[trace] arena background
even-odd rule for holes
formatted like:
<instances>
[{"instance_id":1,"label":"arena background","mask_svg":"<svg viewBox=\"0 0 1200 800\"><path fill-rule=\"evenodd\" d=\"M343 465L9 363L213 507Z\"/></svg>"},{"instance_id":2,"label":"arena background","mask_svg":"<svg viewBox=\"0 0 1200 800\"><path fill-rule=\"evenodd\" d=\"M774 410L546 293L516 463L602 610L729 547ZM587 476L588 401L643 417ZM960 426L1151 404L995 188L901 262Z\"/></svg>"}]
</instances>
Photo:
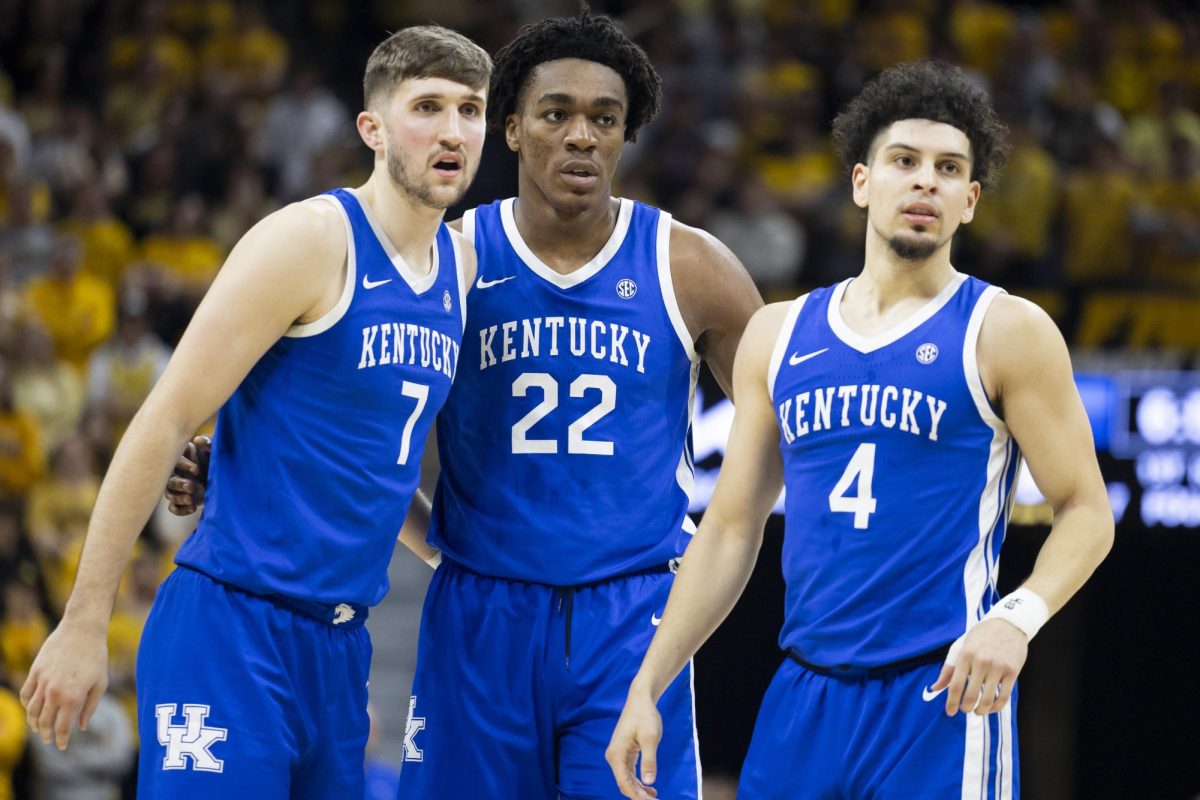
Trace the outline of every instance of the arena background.
<instances>
[{"instance_id":1,"label":"arena background","mask_svg":"<svg viewBox=\"0 0 1200 800\"><path fill-rule=\"evenodd\" d=\"M625 152L616 192L668 208L683 221L709 229L738 253L770 301L854 274L862 264L862 224L827 141L832 114L872 76L892 63L934 56L962 65L990 89L1013 134L1014 153L1006 175L957 242L955 265L1039 303L1057 321L1071 346L1118 522L1115 549L1091 582L1034 643L1020 688L1021 770L1026 798L1191 798L1200 794L1200 612L1200 375L1194 371L1200 343L1200 16L1193 2L990 3L977 0L634 0L591 4L612 15L646 48L665 81L664 113ZM371 163L353 128L365 58L389 30L433 20L463 31L494 52L525 22L577 8L558 0L298 2L0 0L0 566L4 689L0 694L0 797L45 797L133 797L132 666L138 635L156 585L188 525L160 515L147 528L121 594L111 636L112 700L65 755L28 739L14 693L65 600L98 481L120 433L151 385L229 247L256 219L285 202L365 179ZM774 640L782 617L781 519L772 517L754 579L732 616L696 659L699 719L708 798L729 797L763 689L781 657ZM371 690L380 732L370 760L375 796L386 797L402 754L417 622L428 569L402 551L392 564L393 593L370 619L376 650ZM697 515L716 475L731 411L707 374L696 409ZM1048 511L1028 486L1003 557L1001 591L1023 579L1047 530ZM492 139L466 206L515 193L515 158Z\"/></svg>"}]
</instances>

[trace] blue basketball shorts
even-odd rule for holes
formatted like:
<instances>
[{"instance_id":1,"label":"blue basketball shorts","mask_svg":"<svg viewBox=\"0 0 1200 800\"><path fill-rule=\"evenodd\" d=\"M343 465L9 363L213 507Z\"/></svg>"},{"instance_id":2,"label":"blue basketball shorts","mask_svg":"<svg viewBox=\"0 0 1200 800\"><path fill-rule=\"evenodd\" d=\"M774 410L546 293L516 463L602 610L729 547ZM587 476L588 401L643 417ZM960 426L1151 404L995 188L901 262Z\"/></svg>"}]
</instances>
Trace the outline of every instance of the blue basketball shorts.
<instances>
[{"instance_id":1,"label":"blue basketball shorts","mask_svg":"<svg viewBox=\"0 0 1200 800\"><path fill-rule=\"evenodd\" d=\"M361 616L333 626L265 597L250 594L181 566L161 585L142 636L137 663L137 703L140 740L138 798L261 800L348 798L364 797L364 751L368 734L367 685L372 646Z\"/></svg>"},{"instance_id":2,"label":"blue basketball shorts","mask_svg":"<svg viewBox=\"0 0 1200 800\"><path fill-rule=\"evenodd\" d=\"M1019 796L1019 773L1015 721L1016 688L1004 710L983 717L945 714L945 692L932 696L926 690L940 674L941 663L926 664L871 677L851 678L823 676L788 659L778 670L763 700L739 783L738 800L789 800L869 798L876 800L967 800L1008 800Z\"/></svg>"},{"instance_id":3,"label":"blue basketball shorts","mask_svg":"<svg viewBox=\"0 0 1200 800\"><path fill-rule=\"evenodd\" d=\"M631 684L662 614L673 578L669 571L636 574L593 585L568 589L481 576L445 561L433 576L424 606L398 797L404 800L439 797L478 800L565 800L621 797L604 755ZM659 774L655 784L661 797L678 800L698 797L700 776L690 663L659 700L665 734L658 750Z\"/></svg>"}]
</instances>

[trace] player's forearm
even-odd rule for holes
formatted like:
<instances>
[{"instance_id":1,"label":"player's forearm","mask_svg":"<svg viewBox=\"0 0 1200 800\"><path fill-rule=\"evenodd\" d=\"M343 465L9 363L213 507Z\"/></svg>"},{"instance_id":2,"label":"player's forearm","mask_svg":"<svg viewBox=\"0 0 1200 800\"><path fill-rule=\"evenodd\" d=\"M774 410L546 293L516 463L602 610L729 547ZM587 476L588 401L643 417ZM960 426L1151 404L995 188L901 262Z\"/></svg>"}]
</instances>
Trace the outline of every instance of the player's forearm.
<instances>
[{"instance_id":1,"label":"player's forearm","mask_svg":"<svg viewBox=\"0 0 1200 800\"><path fill-rule=\"evenodd\" d=\"M1056 511L1053 527L1038 556L1033 570L1024 587L1036 592L1046 603L1051 615L1057 612L1084 584L1111 549L1114 533L1114 521L1106 496L1099 495L1086 501L1065 504Z\"/></svg>"},{"instance_id":2,"label":"player's forearm","mask_svg":"<svg viewBox=\"0 0 1200 800\"><path fill-rule=\"evenodd\" d=\"M422 490L417 490L414 495L407 515L397 540L418 557L427 562L439 552L426 542L431 516L431 502Z\"/></svg>"},{"instance_id":3,"label":"player's forearm","mask_svg":"<svg viewBox=\"0 0 1200 800\"><path fill-rule=\"evenodd\" d=\"M630 693L646 692L655 703L677 674L731 611L750 578L762 542L762 525L753 530L743 524L735 534L733 528L720 525L714 518L706 517L684 557L678 574L675 579L662 620L641 667L631 686Z\"/></svg>"},{"instance_id":4,"label":"player's forearm","mask_svg":"<svg viewBox=\"0 0 1200 800\"><path fill-rule=\"evenodd\" d=\"M75 583L64 613L64 623L107 625L121 576L129 559L134 543L158 502L160 489L172 469L183 442L192 431L178 416L166 412L164 404L153 406L148 403L135 416L115 453L95 503L82 553Z\"/></svg>"}]
</instances>

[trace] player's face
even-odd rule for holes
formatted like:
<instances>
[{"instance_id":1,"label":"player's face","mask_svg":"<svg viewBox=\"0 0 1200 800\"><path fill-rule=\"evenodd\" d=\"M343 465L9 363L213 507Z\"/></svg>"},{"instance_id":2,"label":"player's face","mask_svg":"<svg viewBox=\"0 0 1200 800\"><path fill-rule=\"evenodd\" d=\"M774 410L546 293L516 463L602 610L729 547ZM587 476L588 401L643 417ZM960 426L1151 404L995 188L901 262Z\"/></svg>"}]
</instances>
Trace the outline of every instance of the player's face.
<instances>
[{"instance_id":1,"label":"player's face","mask_svg":"<svg viewBox=\"0 0 1200 800\"><path fill-rule=\"evenodd\" d=\"M465 193L478 168L485 134L484 92L444 78L420 78L404 80L377 112L364 112L378 118L378 146L374 149L384 158L390 180L416 203L436 209L445 209L457 203Z\"/></svg>"},{"instance_id":2,"label":"player's face","mask_svg":"<svg viewBox=\"0 0 1200 800\"><path fill-rule=\"evenodd\" d=\"M868 165L856 164L852 175L855 203L868 210L868 236L878 236L901 259L923 262L949 243L958 226L971 221L980 191L979 183L970 179L971 158L970 143L965 133L947 124L920 119L899 120L877 136Z\"/></svg>"},{"instance_id":3,"label":"player's face","mask_svg":"<svg viewBox=\"0 0 1200 800\"><path fill-rule=\"evenodd\" d=\"M618 73L609 67L588 60L569 58L546 62L536 67L520 100L519 112L510 116L506 125L506 139L510 148L519 153L522 193L531 189L539 192L556 208L569 213L578 213L598 203L607 203L611 194L612 179L623 149L628 100L624 82Z\"/></svg>"}]
</instances>

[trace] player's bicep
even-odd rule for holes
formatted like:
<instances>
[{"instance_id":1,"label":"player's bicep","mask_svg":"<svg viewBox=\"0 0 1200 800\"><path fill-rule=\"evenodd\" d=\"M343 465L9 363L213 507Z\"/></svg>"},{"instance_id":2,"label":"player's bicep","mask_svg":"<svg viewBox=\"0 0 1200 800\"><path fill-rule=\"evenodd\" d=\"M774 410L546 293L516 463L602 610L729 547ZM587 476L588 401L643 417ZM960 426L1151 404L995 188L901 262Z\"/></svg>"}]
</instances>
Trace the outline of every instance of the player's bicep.
<instances>
[{"instance_id":1,"label":"player's bicep","mask_svg":"<svg viewBox=\"0 0 1200 800\"><path fill-rule=\"evenodd\" d=\"M309 312L342 273L330 236L302 212L287 208L258 224L234 249L201 302L147 403L164 405L186 427L206 420L232 393L259 358L300 318Z\"/></svg>"},{"instance_id":2,"label":"player's bicep","mask_svg":"<svg viewBox=\"0 0 1200 800\"><path fill-rule=\"evenodd\" d=\"M734 254L723 244L706 232L675 223L671 235L671 266L677 299L686 325L714 376L727 395L733 400L737 390L734 376L735 362L741 340L750 319L764 305L761 296L745 268Z\"/></svg>"},{"instance_id":3,"label":"player's bicep","mask_svg":"<svg viewBox=\"0 0 1200 800\"><path fill-rule=\"evenodd\" d=\"M771 355L787 306L777 303L758 312L747 327L740 346L734 368L734 386L739 399L721 471L707 515L713 515L758 536L782 488L782 462L776 418L767 383Z\"/></svg>"},{"instance_id":4,"label":"player's bicep","mask_svg":"<svg viewBox=\"0 0 1200 800\"><path fill-rule=\"evenodd\" d=\"M1056 508L1103 490L1090 424L1074 381L1068 352L1062 336L1048 316L1020 301L1004 298L1004 306L998 297L997 307L990 312L981 335L981 363L988 363L998 383L1000 404L1006 424L1020 447L1034 480L1051 505Z\"/></svg>"}]
</instances>

